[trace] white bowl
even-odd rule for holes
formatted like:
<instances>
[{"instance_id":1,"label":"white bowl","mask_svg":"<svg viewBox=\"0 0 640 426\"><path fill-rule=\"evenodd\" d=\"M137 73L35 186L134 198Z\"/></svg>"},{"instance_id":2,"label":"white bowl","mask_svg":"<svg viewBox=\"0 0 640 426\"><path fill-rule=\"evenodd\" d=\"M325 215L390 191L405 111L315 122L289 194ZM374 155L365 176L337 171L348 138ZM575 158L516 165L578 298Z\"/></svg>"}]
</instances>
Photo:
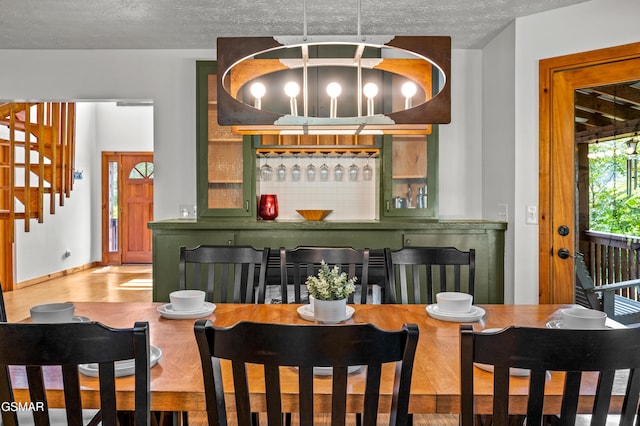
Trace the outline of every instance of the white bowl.
<instances>
[{"instance_id":1,"label":"white bowl","mask_svg":"<svg viewBox=\"0 0 640 426\"><path fill-rule=\"evenodd\" d=\"M72 322L75 308L72 303L50 303L33 306L30 310L31 318L33 323L59 323Z\"/></svg>"},{"instance_id":2,"label":"white bowl","mask_svg":"<svg viewBox=\"0 0 640 426\"><path fill-rule=\"evenodd\" d=\"M441 292L436 294L436 299L439 312L448 313L467 313L471 311L473 296L469 294L460 292Z\"/></svg>"},{"instance_id":3,"label":"white bowl","mask_svg":"<svg viewBox=\"0 0 640 426\"><path fill-rule=\"evenodd\" d=\"M574 308L569 308L561 310L562 316L562 323L564 328L577 329L598 329L605 328L605 324L607 316L604 312L598 310L582 308L583 307L576 307Z\"/></svg>"},{"instance_id":4,"label":"white bowl","mask_svg":"<svg viewBox=\"0 0 640 426\"><path fill-rule=\"evenodd\" d=\"M195 311L203 308L205 300L205 292L200 290L180 290L169 293L171 305L174 311Z\"/></svg>"}]
</instances>

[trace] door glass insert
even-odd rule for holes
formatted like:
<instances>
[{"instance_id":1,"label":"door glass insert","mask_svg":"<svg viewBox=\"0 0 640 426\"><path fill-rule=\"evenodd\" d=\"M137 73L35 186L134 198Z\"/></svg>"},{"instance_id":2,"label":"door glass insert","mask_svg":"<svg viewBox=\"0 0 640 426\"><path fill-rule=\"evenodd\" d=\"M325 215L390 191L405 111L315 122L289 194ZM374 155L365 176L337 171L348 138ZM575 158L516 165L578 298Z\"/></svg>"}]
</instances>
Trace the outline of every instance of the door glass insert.
<instances>
[{"instance_id":1,"label":"door glass insert","mask_svg":"<svg viewBox=\"0 0 640 426\"><path fill-rule=\"evenodd\" d=\"M143 178L153 179L154 167L153 163L149 162L140 162L133 167L129 173L129 179L145 179Z\"/></svg>"},{"instance_id":2,"label":"door glass insert","mask_svg":"<svg viewBox=\"0 0 640 426\"><path fill-rule=\"evenodd\" d=\"M108 201L109 205L108 212L109 217L108 232L108 236L109 240L108 247L109 252L118 252L118 236L119 232L118 215L118 161L110 161L108 164Z\"/></svg>"}]
</instances>

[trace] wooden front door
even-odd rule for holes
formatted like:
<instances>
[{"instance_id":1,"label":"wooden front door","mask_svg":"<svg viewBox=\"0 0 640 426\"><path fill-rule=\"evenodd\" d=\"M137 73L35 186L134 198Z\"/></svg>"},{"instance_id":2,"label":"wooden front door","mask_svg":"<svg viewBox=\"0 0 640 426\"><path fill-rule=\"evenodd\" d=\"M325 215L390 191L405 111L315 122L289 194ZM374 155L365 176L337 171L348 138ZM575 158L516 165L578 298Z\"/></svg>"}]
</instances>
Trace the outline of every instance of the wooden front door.
<instances>
[{"instance_id":1,"label":"wooden front door","mask_svg":"<svg viewBox=\"0 0 640 426\"><path fill-rule=\"evenodd\" d=\"M153 188L154 174L153 153L103 153L103 263L110 264L133 263L152 263L151 231L147 228L147 223L153 220Z\"/></svg>"},{"instance_id":2,"label":"wooden front door","mask_svg":"<svg viewBox=\"0 0 640 426\"><path fill-rule=\"evenodd\" d=\"M623 82L640 79L640 42L628 45L544 60L540 62L540 163L539 188L540 192L539 233L539 303L574 303L574 263L572 257L563 258L557 254L560 249L567 249L570 255L574 255L580 229L576 229L576 174L574 122L574 98L576 89ZM569 233L559 231L561 226L567 226Z\"/></svg>"}]
</instances>

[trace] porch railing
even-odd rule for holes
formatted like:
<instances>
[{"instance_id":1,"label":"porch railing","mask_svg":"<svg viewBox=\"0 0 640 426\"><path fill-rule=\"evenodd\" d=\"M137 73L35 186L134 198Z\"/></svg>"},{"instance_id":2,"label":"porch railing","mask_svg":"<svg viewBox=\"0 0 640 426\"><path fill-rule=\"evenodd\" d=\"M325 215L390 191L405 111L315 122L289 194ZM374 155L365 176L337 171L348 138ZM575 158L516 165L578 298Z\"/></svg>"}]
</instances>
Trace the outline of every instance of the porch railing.
<instances>
[{"instance_id":1,"label":"porch railing","mask_svg":"<svg viewBox=\"0 0 640 426\"><path fill-rule=\"evenodd\" d=\"M640 237L636 236L632 237L616 234L588 230L583 233L588 243L589 252L585 254L585 261L595 285L602 285L640 278ZM640 295L637 287L621 290L620 295L636 300L640 300Z\"/></svg>"}]
</instances>

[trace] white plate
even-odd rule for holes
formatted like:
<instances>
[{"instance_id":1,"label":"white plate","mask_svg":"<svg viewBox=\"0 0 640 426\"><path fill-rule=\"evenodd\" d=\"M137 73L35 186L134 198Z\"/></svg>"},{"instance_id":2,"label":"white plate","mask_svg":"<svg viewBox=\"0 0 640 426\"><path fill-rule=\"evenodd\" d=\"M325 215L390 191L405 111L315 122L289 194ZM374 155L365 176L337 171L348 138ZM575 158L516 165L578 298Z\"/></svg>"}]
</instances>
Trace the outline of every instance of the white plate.
<instances>
[{"instance_id":1,"label":"white plate","mask_svg":"<svg viewBox=\"0 0 640 426\"><path fill-rule=\"evenodd\" d=\"M530 370L528 369L514 368L510 368L510 375L519 377L530 376ZM493 365L484 364L480 363L474 363L477 367L483 370L493 373L494 369ZM503 330L500 328L491 328L482 330L482 333L490 333L497 332Z\"/></svg>"},{"instance_id":2,"label":"white plate","mask_svg":"<svg viewBox=\"0 0 640 426\"><path fill-rule=\"evenodd\" d=\"M115 364L115 376L119 377L131 375L135 374L135 364L133 359L128 360L118 361ZM80 364L78 367L81 374L92 377L98 377L99 373L99 367L97 363L92 363L90 364ZM150 367L154 366L162 356L162 352L158 347L152 346L150 348Z\"/></svg>"},{"instance_id":3,"label":"white plate","mask_svg":"<svg viewBox=\"0 0 640 426\"><path fill-rule=\"evenodd\" d=\"M427 313L432 317L443 321L456 322L474 322L479 320L486 314L485 310L480 307L476 306L472 306L470 312L466 313L455 313L441 312L438 308L437 304L431 304L426 307Z\"/></svg>"},{"instance_id":4,"label":"white plate","mask_svg":"<svg viewBox=\"0 0 640 426\"><path fill-rule=\"evenodd\" d=\"M321 376L331 376L333 371L333 367L314 367L313 369L314 375ZM362 367L361 365L358 365L354 366L349 366L347 370L349 375L350 374L355 373L359 371Z\"/></svg>"},{"instance_id":5,"label":"white plate","mask_svg":"<svg viewBox=\"0 0 640 426\"><path fill-rule=\"evenodd\" d=\"M170 303L161 306L157 309L161 316L168 319L195 319L204 317L208 316L213 313L216 308L215 304L209 302L205 302L203 308L197 311L177 311L173 310Z\"/></svg>"},{"instance_id":6,"label":"white plate","mask_svg":"<svg viewBox=\"0 0 640 426\"><path fill-rule=\"evenodd\" d=\"M564 326L563 321L558 319L559 320L552 320L546 323L546 327L548 328L555 329L564 329L568 328ZM604 326L606 327L600 328L596 328L599 329L608 329L609 327Z\"/></svg>"},{"instance_id":7,"label":"white plate","mask_svg":"<svg viewBox=\"0 0 640 426\"><path fill-rule=\"evenodd\" d=\"M313 306L309 304L301 306L297 308L297 312L299 313L300 317L308 321L315 321ZM346 309L346 318L342 321L350 319L354 315L355 309L347 304Z\"/></svg>"},{"instance_id":8,"label":"white plate","mask_svg":"<svg viewBox=\"0 0 640 426\"><path fill-rule=\"evenodd\" d=\"M89 318L85 316L73 316L73 322L89 322L91 321L90 318Z\"/></svg>"}]
</instances>

